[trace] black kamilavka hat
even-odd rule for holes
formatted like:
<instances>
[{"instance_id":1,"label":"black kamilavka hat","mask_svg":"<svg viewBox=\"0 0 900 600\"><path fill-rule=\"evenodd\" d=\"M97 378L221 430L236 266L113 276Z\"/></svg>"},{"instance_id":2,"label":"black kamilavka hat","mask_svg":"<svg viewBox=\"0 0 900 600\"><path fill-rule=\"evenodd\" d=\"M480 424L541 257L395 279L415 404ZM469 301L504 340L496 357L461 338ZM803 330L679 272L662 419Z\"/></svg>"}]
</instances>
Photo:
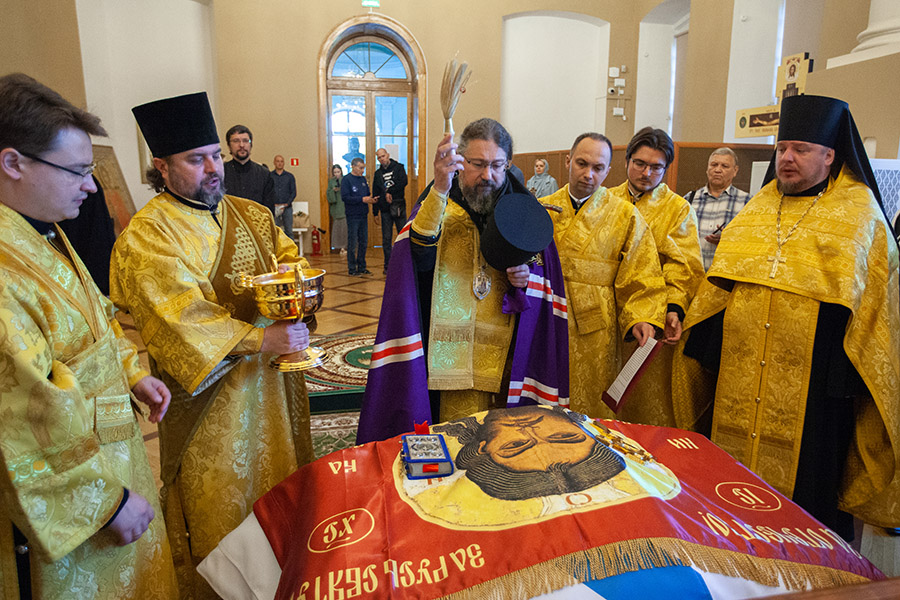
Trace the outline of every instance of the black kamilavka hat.
<instances>
[{"instance_id":1,"label":"black kamilavka hat","mask_svg":"<svg viewBox=\"0 0 900 600\"><path fill-rule=\"evenodd\" d=\"M802 141L818 144L835 150L835 164L845 165L866 185L870 188L883 212L884 208L878 187L862 141L847 103L841 100L829 97L809 95L788 96L782 100L777 141ZM774 154L765 178L765 184L775 177L775 159Z\"/></svg>"},{"instance_id":2,"label":"black kamilavka hat","mask_svg":"<svg viewBox=\"0 0 900 600\"><path fill-rule=\"evenodd\" d=\"M553 238L553 226L552 221L545 208L530 194L512 193L500 197L481 235L481 252L488 264L499 271L527 262L531 257L547 248Z\"/></svg>"},{"instance_id":3,"label":"black kamilavka hat","mask_svg":"<svg viewBox=\"0 0 900 600\"><path fill-rule=\"evenodd\" d=\"M134 107L132 111L153 156L157 158L162 158L207 145L219 143L219 139L216 126L206 92L199 92L190 94L158 100Z\"/></svg>"}]
</instances>

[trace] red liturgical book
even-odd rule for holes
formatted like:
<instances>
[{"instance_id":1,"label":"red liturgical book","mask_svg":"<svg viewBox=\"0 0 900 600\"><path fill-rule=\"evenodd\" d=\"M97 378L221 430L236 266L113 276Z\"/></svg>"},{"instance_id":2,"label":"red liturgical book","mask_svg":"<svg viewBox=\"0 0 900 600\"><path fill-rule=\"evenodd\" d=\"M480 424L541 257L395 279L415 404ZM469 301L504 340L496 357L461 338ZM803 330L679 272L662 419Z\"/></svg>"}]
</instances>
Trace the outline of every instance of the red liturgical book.
<instances>
[{"instance_id":1,"label":"red liturgical book","mask_svg":"<svg viewBox=\"0 0 900 600\"><path fill-rule=\"evenodd\" d=\"M636 350L627 362L608 390L603 393L602 400L617 415L647 367L658 352L661 346L657 340L651 337L644 345Z\"/></svg>"}]
</instances>

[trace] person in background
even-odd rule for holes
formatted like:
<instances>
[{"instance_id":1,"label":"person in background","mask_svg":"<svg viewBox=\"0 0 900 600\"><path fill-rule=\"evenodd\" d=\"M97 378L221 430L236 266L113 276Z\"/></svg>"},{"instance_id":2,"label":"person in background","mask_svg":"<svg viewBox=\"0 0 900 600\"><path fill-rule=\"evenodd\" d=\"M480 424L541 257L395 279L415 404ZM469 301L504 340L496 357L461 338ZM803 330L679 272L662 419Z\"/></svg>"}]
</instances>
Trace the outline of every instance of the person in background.
<instances>
[{"instance_id":1,"label":"person in background","mask_svg":"<svg viewBox=\"0 0 900 600\"><path fill-rule=\"evenodd\" d=\"M721 237L721 231L750 199L749 194L734 187L732 183L739 170L737 156L730 148L722 147L713 151L709 158L707 172L708 182L706 186L688 193L685 198L692 206L697 214L699 235L701 239L701 250L704 269L708 269L712 262L716 247Z\"/></svg>"},{"instance_id":2,"label":"person in background","mask_svg":"<svg viewBox=\"0 0 900 600\"><path fill-rule=\"evenodd\" d=\"M275 201L275 223L283 230L287 237L293 240L293 215L292 204L297 195L297 190L295 178L293 174L284 170L284 156L276 155L273 160L275 168L270 174L274 185Z\"/></svg>"},{"instance_id":3,"label":"person in background","mask_svg":"<svg viewBox=\"0 0 900 600\"><path fill-rule=\"evenodd\" d=\"M224 164L224 180L225 188L228 194L252 200L267 207L275 215L275 201L274 184L268 170L265 166L250 160L253 142L252 132L245 126L238 124L230 128L226 134L226 143L233 158Z\"/></svg>"},{"instance_id":4,"label":"person in background","mask_svg":"<svg viewBox=\"0 0 900 600\"><path fill-rule=\"evenodd\" d=\"M404 166L391 158L389 154L383 147L376 151L376 157L380 165L376 171L373 178L372 192L376 202L372 208L376 217L380 211L381 217L382 243L384 259L384 272L386 273L391 254L392 236L395 227L398 234L406 222L406 210L405 191L408 181Z\"/></svg>"},{"instance_id":5,"label":"person in background","mask_svg":"<svg viewBox=\"0 0 900 600\"><path fill-rule=\"evenodd\" d=\"M93 176L96 192L89 193L81 207L77 218L59 222L59 226L64 230L72 245L84 263L98 287L105 296L109 296L109 271L110 257L116 238L114 223L107 206L103 189L96 177Z\"/></svg>"},{"instance_id":6,"label":"person in background","mask_svg":"<svg viewBox=\"0 0 900 600\"><path fill-rule=\"evenodd\" d=\"M327 184L326 195L329 206L329 210L332 221L331 226L331 245L332 249L339 249L342 256L347 254L347 222L345 208L344 204L341 198L341 185L343 177L343 170L340 165L334 164L331 169L331 176Z\"/></svg>"},{"instance_id":7,"label":"person in background","mask_svg":"<svg viewBox=\"0 0 900 600\"><path fill-rule=\"evenodd\" d=\"M539 158L535 160L534 169L535 175L529 179L526 185L531 193L537 198L551 195L559 189L557 181L549 174L547 162L545 159Z\"/></svg>"},{"instance_id":8,"label":"person in background","mask_svg":"<svg viewBox=\"0 0 900 600\"><path fill-rule=\"evenodd\" d=\"M341 184L341 197L346 209L348 232L348 273L351 277L371 274L366 265L366 258L368 235L368 226L367 217L369 213L369 206L374 203L374 199L371 195L369 185L365 177L365 163L362 158L356 157L351 160L351 173L343 178Z\"/></svg>"}]
</instances>

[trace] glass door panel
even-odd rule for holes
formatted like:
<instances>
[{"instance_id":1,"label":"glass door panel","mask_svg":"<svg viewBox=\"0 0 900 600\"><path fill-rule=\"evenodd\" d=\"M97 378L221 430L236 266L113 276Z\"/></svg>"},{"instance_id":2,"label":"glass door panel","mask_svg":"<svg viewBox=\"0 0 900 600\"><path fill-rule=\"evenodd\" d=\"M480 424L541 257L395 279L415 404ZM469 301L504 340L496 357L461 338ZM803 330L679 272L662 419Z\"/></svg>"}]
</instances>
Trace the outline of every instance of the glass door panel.
<instances>
[{"instance_id":1,"label":"glass door panel","mask_svg":"<svg viewBox=\"0 0 900 600\"><path fill-rule=\"evenodd\" d=\"M332 164L339 164L344 170L345 174L349 173L352 159L357 157L365 160L367 132L366 121L366 97L362 95L341 95L333 94L331 100L331 142Z\"/></svg>"}]
</instances>

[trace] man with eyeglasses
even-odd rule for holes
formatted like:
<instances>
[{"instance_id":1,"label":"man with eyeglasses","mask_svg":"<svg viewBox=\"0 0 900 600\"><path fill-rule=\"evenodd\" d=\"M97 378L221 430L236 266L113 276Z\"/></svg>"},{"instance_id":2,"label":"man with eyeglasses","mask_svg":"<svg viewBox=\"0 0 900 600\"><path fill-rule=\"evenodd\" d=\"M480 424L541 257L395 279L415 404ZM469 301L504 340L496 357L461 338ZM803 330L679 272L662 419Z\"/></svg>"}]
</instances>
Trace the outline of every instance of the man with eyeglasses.
<instances>
[{"instance_id":1,"label":"man with eyeglasses","mask_svg":"<svg viewBox=\"0 0 900 600\"><path fill-rule=\"evenodd\" d=\"M522 183L507 174L513 141L503 125L487 117L466 125L457 147L449 133L442 139L435 153L434 180L420 197L411 221L405 226L395 242L391 262L400 261L389 272L358 430L357 442L380 440L411 429L414 421L443 422L516 401L520 397L540 396L543 402L568 405L568 347L565 314L564 283L547 216ZM549 246L534 260L499 271L488 263L490 232L497 223L494 210L501 203L520 202L521 213L514 211L512 221L520 231L536 231L533 222L544 219ZM527 202L533 203L535 219L526 218ZM534 363L530 362L525 348L535 348Z\"/></svg>"},{"instance_id":2,"label":"man with eyeglasses","mask_svg":"<svg viewBox=\"0 0 900 600\"><path fill-rule=\"evenodd\" d=\"M664 345L649 366L633 392L634 398L626 407L630 421L660 426L675 426L671 397L671 372L674 347L681 337L683 319L698 286L704 275L699 239L696 214L687 201L666 186L662 179L668 167L674 159L674 144L666 132L646 126L636 133L626 148L627 181L610 190L611 194L634 205L646 221L655 241L667 293L667 307L662 341ZM625 348L625 356L631 355L635 347Z\"/></svg>"},{"instance_id":3,"label":"man with eyeglasses","mask_svg":"<svg viewBox=\"0 0 900 600\"><path fill-rule=\"evenodd\" d=\"M302 374L279 372L268 367L273 356L307 348L310 334L304 321L272 321L260 315L253 294L238 284L242 275L255 276L273 271L272 256L283 266L308 263L298 256L298 246L277 227L270 212L256 202L224 194L221 145L205 91L149 102L132 110L154 158L147 177L159 194L137 213L116 242L111 263L111 297L116 304L129 311L147 348L151 369L173 390L170 415L159 429L164 508L182 589L196 597L214 597L207 583L192 569L249 514L254 501L313 457L309 425L308 395Z\"/></svg>"},{"instance_id":4,"label":"man with eyeglasses","mask_svg":"<svg viewBox=\"0 0 900 600\"><path fill-rule=\"evenodd\" d=\"M266 166L250 160L253 142L253 134L246 126L238 124L231 127L226 133L226 143L233 158L224 164L224 183L226 192L230 195L250 199L268 208L274 216L281 216L276 214L276 201L275 185Z\"/></svg>"},{"instance_id":5,"label":"man with eyeglasses","mask_svg":"<svg viewBox=\"0 0 900 600\"><path fill-rule=\"evenodd\" d=\"M76 217L86 196L95 190L91 135L106 136L99 118L71 104L57 93L24 74L12 74L0 78L0 278L0 456L5 474L0 481L0 587L8 598L170 598L178 596L172 557L141 430L136 421L132 398L150 406L150 420L158 423L166 412L170 397L168 388L140 366L136 347L126 338L114 316L114 307L100 292L57 222Z\"/></svg>"},{"instance_id":6,"label":"man with eyeglasses","mask_svg":"<svg viewBox=\"0 0 900 600\"><path fill-rule=\"evenodd\" d=\"M640 347L663 326L666 306L666 290L653 237L641 213L629 202L611 194L602 185L609 171L612 148L611 141L602 134L590 132L578 136L566 158L568 184L540 201L560 208L558 212L550 212L554 222L554 236L561 258L569 307L570 387L571 409L596 418L619 418L602 402L601 395L614 380L621 365L621 346L624 340L635 340ZM621 409L626 412L640 400L636 398Z\"/></svg>"}]
</instances>

